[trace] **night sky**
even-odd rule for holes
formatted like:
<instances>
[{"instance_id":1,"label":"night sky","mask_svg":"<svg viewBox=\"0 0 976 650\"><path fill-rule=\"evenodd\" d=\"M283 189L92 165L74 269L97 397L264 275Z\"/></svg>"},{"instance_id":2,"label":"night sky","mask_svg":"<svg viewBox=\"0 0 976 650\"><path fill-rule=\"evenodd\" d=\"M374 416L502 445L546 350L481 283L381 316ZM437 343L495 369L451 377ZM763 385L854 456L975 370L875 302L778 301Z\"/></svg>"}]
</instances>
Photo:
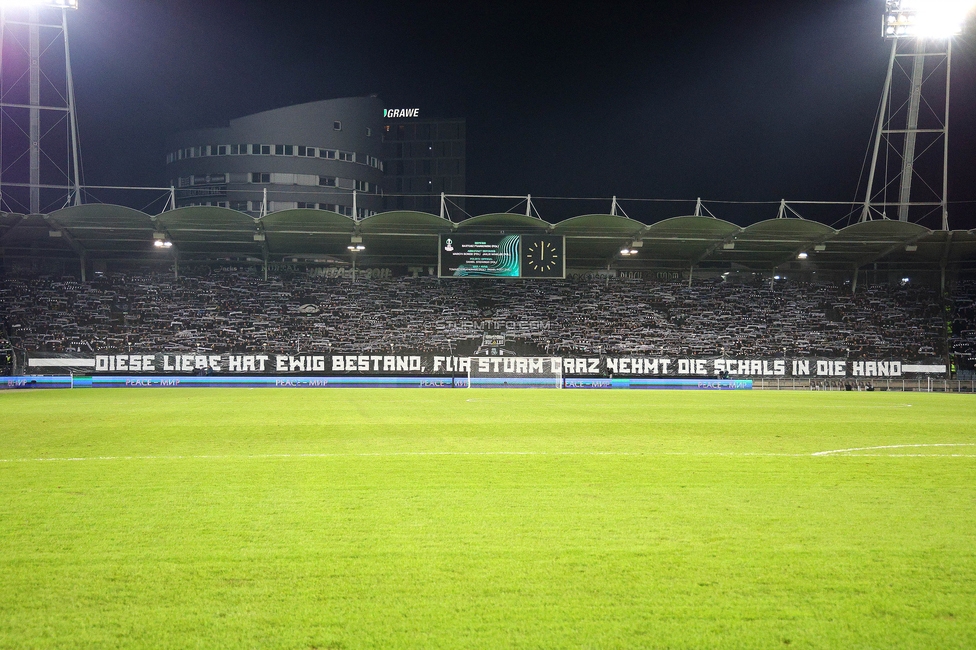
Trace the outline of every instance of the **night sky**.
<instances>
[{"instance_id":1,"label":"night sky","mask_svg":"<svg viewBox=\"0 0 976 650\"><path fill-rule=\"evenodd\" d=\"M707 199L735 201L822 200L851 201L861 197L857 187L883 85L890 46L879 37L883 0L814 0L803 2L649 2L609 6L605 3L280 2L233 0L81 0L81 10L68 16L86 184L164 185L165 138L177 130L221 125L240 116L297 103L377 93L389 107L418 106L426 116L467 118L468 192L543 196ZM951 201L976 201L976 27L971 21L968 38L959 38L954 50L950 191ZM689 204L624 203L629 215L644 221L691 212ZM775 216L776 206L712 206L715 215L740 222ZM561 218L610 205L539 202L544 218ZM976 203L951 206L952 227L976 227Z\"/></svg>"}]
</instances>

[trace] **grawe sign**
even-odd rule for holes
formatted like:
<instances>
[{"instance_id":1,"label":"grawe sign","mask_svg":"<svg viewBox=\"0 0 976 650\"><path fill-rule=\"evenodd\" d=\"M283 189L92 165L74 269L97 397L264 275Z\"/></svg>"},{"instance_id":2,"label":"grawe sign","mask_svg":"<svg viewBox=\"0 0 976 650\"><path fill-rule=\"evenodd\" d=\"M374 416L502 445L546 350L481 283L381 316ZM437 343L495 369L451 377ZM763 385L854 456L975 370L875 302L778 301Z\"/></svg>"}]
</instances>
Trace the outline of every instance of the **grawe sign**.
<instances>
[{"instance_id":1,"label":"grawe sign","mask_svg":"<svg viewBox=\"0 0 976 650\"><path fill-rule=\"evenodd\" d=\"M392 108L390 109L384 109L383 118L419 118L420 108Z\"/></svg>"}]
</instances>

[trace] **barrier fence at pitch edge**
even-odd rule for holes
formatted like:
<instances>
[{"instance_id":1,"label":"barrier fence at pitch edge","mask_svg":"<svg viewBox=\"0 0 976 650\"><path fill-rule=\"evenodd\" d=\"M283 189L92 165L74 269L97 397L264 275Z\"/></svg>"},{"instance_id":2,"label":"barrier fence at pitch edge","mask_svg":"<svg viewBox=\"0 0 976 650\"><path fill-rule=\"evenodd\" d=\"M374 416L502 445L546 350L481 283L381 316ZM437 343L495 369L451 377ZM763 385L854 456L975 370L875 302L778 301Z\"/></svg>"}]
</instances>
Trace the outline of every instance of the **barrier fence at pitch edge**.
<instances>
[{"instance_id":1,"label":"barrier fence at pitch edge","mask_svg":"<svg viewBox=\"0 0 976 650\"><path fill-rule=\"evenodd\" d=\"M770 379L748 380L612 378L550 378L545 379L511 378L482 378L475 379L475 388L532 388L682 390L758 390L875 391L965 393L976 394L976 381L968 379L903 378L882 380L844 379L822 380ZM97 388L236 387L257 388L468 388L468 377L365 377L181 376L73 376L28 375L24 376L0 376L0 389Z\"/></svg>"},{"instance_id":2,"label":"barrier fence at pitch edge","mask_svg":"<svg viewBox=\"0 0 976 650\"><path fill-rule=\"evenodd\" d=\"M433 377L300 377L236 376L231 377L201 376L19 376L0 378L0 388L13 389L48 388L174 388L179 387L304 388L469 388L469 378ZM580 379L478 378L475 383L475 388L537 388L604 389L712 390L752 390L753 380L628 379Z\"/></svg>"}]
</instances>

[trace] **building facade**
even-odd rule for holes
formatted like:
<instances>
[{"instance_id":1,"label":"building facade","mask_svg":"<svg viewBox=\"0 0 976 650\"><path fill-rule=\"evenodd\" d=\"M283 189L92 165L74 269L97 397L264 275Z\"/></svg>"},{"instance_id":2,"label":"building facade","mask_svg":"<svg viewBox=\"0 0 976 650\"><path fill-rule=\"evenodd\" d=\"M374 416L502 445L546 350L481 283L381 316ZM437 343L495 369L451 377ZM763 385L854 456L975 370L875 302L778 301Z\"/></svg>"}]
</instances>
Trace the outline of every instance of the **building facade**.
<instances>
[{"instance_id":1,"label":"building facade","mask_svg":"<svg viewBox=\"0 0 976 650\"><path fill-rule=\"evenodd\" d=\"M257 216L286 209L303 208L327 210L362 219L385 209L382 196L386 182L382 157L383 104L379 98L372 96L319 101L272 110L232 120L227 127L183 131L171 139L166 158L167 177L176 191L176 206L207 205L231 208Z\"/></svg>"},{"instance_id":2,"label":"building facade","mask_svg":"<svg viewBox=\"0 0 976 650\"><path fill-rule=\"evenodd\" d=\"M463 194L465 190L465 119L420 119L418 109L385 111L381 99L374 96L325 100L276 109L232 120L227 127L194 130L177 133L170 141L166 158L167 181L175 190L177 207L200 205L224 207L256 215L297 208L328 210L359 219L387 210L414 210L439 213L441 193ZM453 200L463 208L463 199Z\"/></svg>"},{"instance_id":3,"label":"building facade","mask_svg":"<svg viewBox=\"0 0 976 650\"><path fill-rule=\"evenodd\" d=\"M386 209L414 210L438 213L440 208L440 194L464 194L466 173L466 122L464 118L434 119L415 117L394 117L386 120L382 133L383 157L387 174L387 190ZM463 198L451 200L463 208Z\"/></svg>"}]
</instances>

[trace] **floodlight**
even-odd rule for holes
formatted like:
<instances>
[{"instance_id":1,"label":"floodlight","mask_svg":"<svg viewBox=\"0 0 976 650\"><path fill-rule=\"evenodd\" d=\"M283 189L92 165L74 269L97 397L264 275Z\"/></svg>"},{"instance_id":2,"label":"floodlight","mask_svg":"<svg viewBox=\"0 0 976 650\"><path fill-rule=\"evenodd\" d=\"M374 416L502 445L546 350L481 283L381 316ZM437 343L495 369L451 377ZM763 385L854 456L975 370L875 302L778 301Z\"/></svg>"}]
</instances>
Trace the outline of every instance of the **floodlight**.
<instances>
[{"instance_id":1,"label":"floodlight","mask_svg":"<svg viewBox=\"0 0 976 650\"><path fill-rule=\"evenodd\" d=\"M359 245L351 245L347 246L347 249L352 252L360 252L364 250L365 250L365 246L361 244L357 244Z\"/></svg>"},{"instance_id":2,"label":"floodlight","mask_svg":"<svg viewBox=\"0 0 976 650\"><path fill-rule=\"evenodd\" d=\"M944 39L961 33L968 16L976 6L976 0L886 0L886 11L883 23L883 35L888 39L906 38Z\"/></svg>"},{"instance_id":3,"label":"floodlight","mask_svg":"<svg viewBox=\"0 0 976 650\"><path fill-rule=\"evenodd\" d=\"M0 0L0 8L41 7L47 7L65 9L78 9L78 0Z\"/></svg>"},{"instance_id":4,"label":"floodlight","mask_svg":"<svg viewBox=\"0 0 976 650\"><path fill-rule=\"evenodd\" d=\"M158 248L169 248L173 246L171 241L159 239L154 239L154 246Z\"/></svg>"},{"instance_id":5,"label":"floodlight","mask_svg":"<svg viewBox=\"0 0 976 650\"><path fill-rule=\"evenodd\" d=\"M620 254L625 256L629 256L637 254L638 252L637 250L628 248L624 247L626 248L621 249Z\"/></svg>"},{"instance_id":6,"label":"floodlight","mask_svg":"<svg viewBox=\"0 0 976 650\"><path fill-rule=\"evenodd\" d=\"M808 258L808 254L805 252L801 252L797 255L797 259L802 260L804 260Z\"/></svg>"}]
</instances>

